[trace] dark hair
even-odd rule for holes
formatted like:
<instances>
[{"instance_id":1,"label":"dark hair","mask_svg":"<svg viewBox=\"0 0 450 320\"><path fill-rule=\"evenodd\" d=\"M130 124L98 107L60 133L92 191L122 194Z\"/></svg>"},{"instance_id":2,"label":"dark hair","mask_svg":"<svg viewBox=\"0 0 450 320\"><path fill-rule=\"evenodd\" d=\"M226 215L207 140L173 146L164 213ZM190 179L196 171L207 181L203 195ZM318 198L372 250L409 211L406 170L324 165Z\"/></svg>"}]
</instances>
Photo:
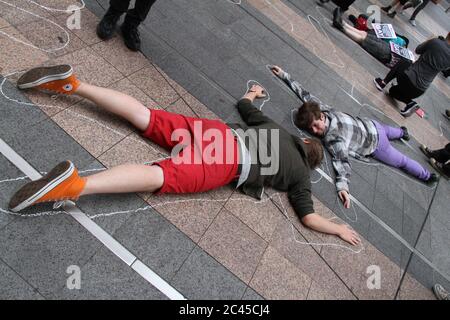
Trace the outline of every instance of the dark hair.
<instances>
[{"instance_id":1,"label":"dark hair","mask_svg":"<svg viewBox=\"0 0 450 320\"><path fill-rule=\"evenodd\" d=\"M305 143L307 156L308 166L309 164L310 169L314 169L318 167L321 163L323 161L324 153L323 147L321 143L318 139L314 138L308 138L309 142L310 143Z\"/></svg>"},{"instance_id":2,"label":"dark hair","mask_svg":"<svg viewBox=\"0 0 450 320\"><path fill-rule=\"evenodd\" d=\"M320 107L318 103L313 101L307 101L309 102L305 102L302 106L300 106L294 120L296 126L303 130L310 131L311 126L313 121L315 120L319 120L321 115L321 112Z\"/></svg>"}]
</instances>

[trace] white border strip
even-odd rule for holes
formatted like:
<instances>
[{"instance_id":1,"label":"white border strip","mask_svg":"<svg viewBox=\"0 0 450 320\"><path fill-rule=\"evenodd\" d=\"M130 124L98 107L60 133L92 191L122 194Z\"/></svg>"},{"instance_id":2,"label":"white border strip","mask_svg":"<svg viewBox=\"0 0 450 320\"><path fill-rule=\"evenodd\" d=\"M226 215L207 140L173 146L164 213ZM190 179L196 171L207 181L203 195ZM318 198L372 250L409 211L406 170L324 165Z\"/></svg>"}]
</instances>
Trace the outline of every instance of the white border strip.
<instances>
[{"instance_id":1,"label":"white border strip","mask_svg":"<svg viewBox=\"0 0 450 320\"><path fill-rule=\"evenodd\" d=\"M147 266L135 257L131 252L93 221L77 207L72 204L66 204L63 208L68 213L80 224L103 244L113 253L145 279L170 299L173 300L187 300L180 293L168 284L165 280L160 277ZM42 177L40 173L27 162L19 155L7 144L0 138L0 153L2 154L20 170L34 181Z\"/></svg>"}]
</instances>

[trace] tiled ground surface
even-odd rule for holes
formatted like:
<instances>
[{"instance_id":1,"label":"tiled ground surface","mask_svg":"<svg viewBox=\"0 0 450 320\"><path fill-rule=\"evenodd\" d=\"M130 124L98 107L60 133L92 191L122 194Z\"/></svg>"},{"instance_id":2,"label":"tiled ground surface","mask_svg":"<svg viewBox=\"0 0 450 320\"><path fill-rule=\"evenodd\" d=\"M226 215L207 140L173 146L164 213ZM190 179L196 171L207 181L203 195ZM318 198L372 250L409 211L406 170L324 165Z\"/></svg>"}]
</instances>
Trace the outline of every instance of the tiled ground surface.
<instances>
[{"instance_id":1,"label":"tiled ground surface","mask_svg":"<svg viewBox=\"0 0 450 320\"><path fill-rule=\"evenodd\" d=\"M165 157L165 151L143 139L125 122L99 111L93 104L75 97L52 96L35 91L19 92L13 86L21 70L42 64L71 63L81 79L130 94L149 106L199 117L220 118L226 121L241 121L233 105L245 90L248 80L256 80L266 87L271 97L262 110L293 133L298 134L291 121L291 112L299 102L265 67L269 64L280 64L321 100L342 110L397 125L407 125L414 137L409 146L397 143L398 148L425 165L426 161L417 149L420 142L439 147L448 141L450 134L448 122L440 114L449 106L450 82L442 78L436 79L433 86L421 100L428 117L403 119L387 98L372 87L372 78L387 72L386 68L329 26L332 6L317 8L314 0L258 0L226 1L179 0L157 1L142 29L143 53L131 53L125 49L119 35L104 43L95 36L95 27L107 1L87 1L88 8L81 11L82 29L67 30L64 26L69 15L40 7L25 0L14 1L15 8L0 0L0 74L6 77L0 97L0 137L38 170L45 171L63 159L72 159L81 170L97 169L130 162L142 163ZM429 286L439 281L450 289L449 222L450 185L442 180L435 190L373 161L370 165L353 161L352 192L361 204L345 211L337 200L333 184L313 172L316 212L350 225L363 235L363 246L353 249L337 238L316 233L303 227L289 205L285 195L269 189L261 203L227 187L206 194L156 197L149 194L86 197L78 202L79 207L141 260L189 299L433 299ZM58 215L23 218L0 212L0 298L63 299L123 298L164 299L162 294L131 270L67 215ZM418 18L419 27L415 30L401 15L393 22L398 30L410 38L413 47L428 37L450 29L450 23L440 7L432 5ZM4 181L24 175L0 155L0 208L5 209L10 196L23 181ZM82 271L82 290L71 291L65 287L69 265L79 265ZM369 290L367 267L380 266L382 278L380 290ZM64 8L75 1L39 0L40 5L52 8ZM351 12L362 11L374 1L359 0ZM50 211L49 205L31 209L28 213ZM333 178L328 158L322 169ZM150 210L135 212L149 204L154 207Z\"/></svg>"}]
</instances>

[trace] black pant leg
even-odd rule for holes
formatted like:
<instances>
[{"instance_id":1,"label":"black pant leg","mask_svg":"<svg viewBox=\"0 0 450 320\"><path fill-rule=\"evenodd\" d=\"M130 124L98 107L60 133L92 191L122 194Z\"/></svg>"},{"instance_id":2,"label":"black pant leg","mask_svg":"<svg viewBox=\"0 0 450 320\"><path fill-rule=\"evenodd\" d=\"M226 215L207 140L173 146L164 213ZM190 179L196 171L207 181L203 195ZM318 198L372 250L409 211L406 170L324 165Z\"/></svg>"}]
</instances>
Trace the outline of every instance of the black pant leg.
<instances>
[{"instance_id":1,"label":"black pant leg","mask_svg":"<svg viewBox=\"0 0 450 320\"><path fill-rule=\"evenodd\" d=\"M114 11L118 13L124 13L128 10L131 0L110 0L110 8Z\"/></svg>"},{"instance_id":2,"label":"black pant leg","mask_svg":"<svg viewBox=\"0 0 450 320\"><path fill-rule=\"evenodd\" d=\"M392 80L396 78L408 68L410 67L412 63L411 61L404 58L400 58L402 59L393 67L391 69L384 79L385 84L387 84L391 82Z\"/></svg>"},{"instance_id":3,"label":"black pant leg","mask_svg":"<svg viewBox=\"0 0 450 320\"><path fill-rule=\"evenodd\" d=\"M347 11L351 5L356 1L354 0L333 0L333 4L334 3L342 9L342 11Z\"/></svg>"},{"instance_id":4,"label":"black pant leg","mask_svg":"<svg viewBox=\"0 0 450 320\"><path fill-rule=\"evenodd\" d=\"M152 6L156 1L157 0L136 0L135 7L132 9L128 10L126 18L126 22L131 24L138 25L143 22L146 18Z\"/></svg>"},{"instance_id":5,"label":"black pant leg","mask_svg":"<svg viewBox=\"0 0 450 320\"><path fill-rule=\"evenodd\" d=\"M435 159L437 161L441 163L445 163L450 160L450 143L449 143L442 149L436 150L431 152L431 157Z\"/></svg>"},{"instance_id":6,"label":"black pant leg","mask_svg":"<svg viewBox=\"0 0 450 320\"><path fill-rule=\"evenodd\" d=\"M405 73L401 73L397 78L398 84L390 88L389 95L392 97L406 104L410 103L416 98L421 96L424 92L414 87L414 86L409 79Z\"/></svg>"},{"instance_id":7,"label":"black pant leg","mask_svg":"<svg viewBox=\"0 0 450 320\"><path fill-rule=\"evenodd\" d=\"M410 18L410 20L415 20L415 19L419 12L423 10L428 4L431 1L429 0L424 0L422 4L415 9L415 10Z\"/></svg>"}]
</instances>

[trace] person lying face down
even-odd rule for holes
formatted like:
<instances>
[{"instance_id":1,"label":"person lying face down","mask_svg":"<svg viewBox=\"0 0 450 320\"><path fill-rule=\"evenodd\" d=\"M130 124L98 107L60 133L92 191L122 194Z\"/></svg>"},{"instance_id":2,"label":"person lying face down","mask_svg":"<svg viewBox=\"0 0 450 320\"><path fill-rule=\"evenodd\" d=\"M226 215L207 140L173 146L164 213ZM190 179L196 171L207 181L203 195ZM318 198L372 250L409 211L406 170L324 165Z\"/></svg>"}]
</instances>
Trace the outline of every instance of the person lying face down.
<instances>
[{"instance_id":1,"label":"person lying face down","mask_svg":"<svg viewBox=\"0 0 450 320\"><path fill-rule=\"evenodd\" d=\"M437 182L438 176L432 173L415 161L402 154L390 144L391 140L401 139L409 140L409 134L406 127L397 128L389 126L378 121L365 118L354 117L348 114L336 110L312 98L310 94L297 82L291 79L289 74L277 66L273 66L271 70L293 90L303 103L299 108L294 120L296 126L321 139L325 146L332 156L332 164L336 174L336 188L339 196L345 208L350 208L349 186L351 171L350 156L363 161L367 161L366 157L372 157L386 164L403 170L409 174L431 185Z\"/></svg>"},{"instance_id":2,"label":"person lying face down","mask_svg":"<svg viewBox=\"0 0 450 320\"><path fill-rule=\"evenodd\" d=\"M402 47L408 48L408 39L403 36L397 35L397 38L387 39L379 39L372 30L368 30L367 25L360 22L365 19L361 16L354 21L355 17L352 17L353 23L356 23L356 27L352 26L343 20L341 11L337 7L333 13L333 26L341 31L351 39L361 45L362 48L382 63L391 68L404 58L401 57L392 53L390 43L392 42ZM360 30L365 29L367 30Z\"/></svg>"},{"instance_id":3,"label":"person lying face down","mask_svg":"<svg viewBox=\"0 0 450 320\"><path fill-rule=\"evenodd\" d=\"M261 200L265 185L287 193L290 203L305 226L317 231L338 236L353 245L357 245L360 241L358 235L346 225L339 225L324 218L314 212L311 190L310 171L319 165L323 158L323 147L317 139L301 139L290 134L253 105L253 100L265 97L264 88L254 85L236 105L244 123L226 124L221 121L189 117L161 110L149 109L134 98L116 91L91 85L77 80L70 65L59 66L35 68L25 73L18 81L19 89L39 88L66 94L76 94L93 102L100 108L128 120L132 124L147 138L171 152L171 157L149 165L131 164L114 167L93 175L80 177L73 163L69 161L62 162L51 170L44 178L26 184L15 193L10 201L9 207L11 211L16 212L42 202L57 202L63 200L76 200L80 197L91 194L149 192L157 194L177 194L205 192L229 184L233 184L246 194ZM267 150L270 150L269 162L265 160Z\"/></svg>"}]
</instances>

